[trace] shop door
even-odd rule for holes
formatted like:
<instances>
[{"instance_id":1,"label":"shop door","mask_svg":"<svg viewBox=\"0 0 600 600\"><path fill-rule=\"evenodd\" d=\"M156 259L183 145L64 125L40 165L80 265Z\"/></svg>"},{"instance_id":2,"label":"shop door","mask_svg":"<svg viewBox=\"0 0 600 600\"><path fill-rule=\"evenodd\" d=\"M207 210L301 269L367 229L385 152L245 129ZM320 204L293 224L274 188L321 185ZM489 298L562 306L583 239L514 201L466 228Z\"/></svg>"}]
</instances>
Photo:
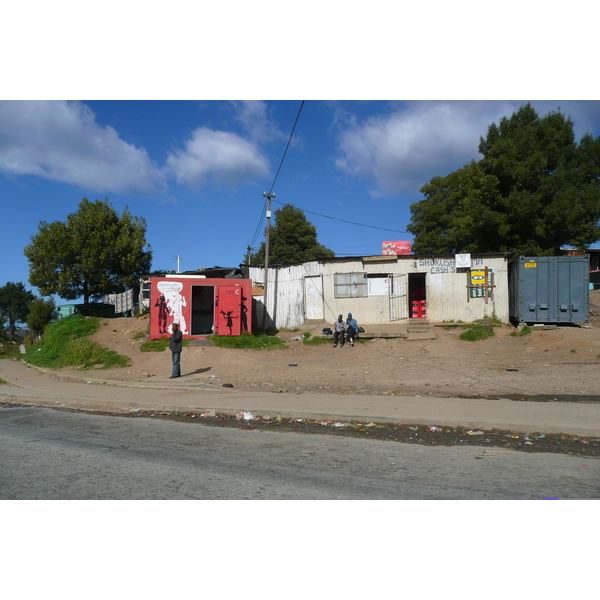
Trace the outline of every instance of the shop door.
<instances>
[{"instance_id":1,"label":"shop door","mask_svg":"<svg viewBox=\"0 0 600 600\"><path fill-rule=\"evenodd\" d=\"M241 331L241 304L242 290L240 286L228 285L219 285L218 290L216 313L216 327L217 333L221 336L239 336Z\"/></svg>"},{"instance_id":2,"label":"shop door","mask_svg":"<svg viewBox=\"0 0 600 600\"><path fill-rule=\"evenodd\" d=\"M191 336L213 334L215 300L215 287L211 285L191 285L192 302L191 315Z\"/></svg>"},{"instance_id":3,"label":"shop door","mask_svg":"<svg viewBox=\"0 0 600 600\"><path fill-rule=\"evenodd\" d=\"M392 281L392 292L389 297L389 309L390 321L396 321L406 319L408 318L408 296L407 292L408 284L408 278L407 274L400 274L398 275L394 275Z\"/></svg>"},{"instance_id":4,"label":"shop door","mask_svg":"<svg viewBox=\"0 0 600 600\"><path fill-rule=\"evenodd\" d=\"M321 274L316 276L305 276L305 318L309 320L321 320L324 318L323 309L323 286Z\"/></svg>"},{"instance_id":5,"label":"shop door","mask_svg":"<svg viewBox=\"0 0 600 600\"><path fill-rule=\"evenodd\" d=\"M417 319L423 319L427 318L426 285L426 273L410 273L408 279L408 298L410 309L410 318Z\"/></svg>"}]
</instances>

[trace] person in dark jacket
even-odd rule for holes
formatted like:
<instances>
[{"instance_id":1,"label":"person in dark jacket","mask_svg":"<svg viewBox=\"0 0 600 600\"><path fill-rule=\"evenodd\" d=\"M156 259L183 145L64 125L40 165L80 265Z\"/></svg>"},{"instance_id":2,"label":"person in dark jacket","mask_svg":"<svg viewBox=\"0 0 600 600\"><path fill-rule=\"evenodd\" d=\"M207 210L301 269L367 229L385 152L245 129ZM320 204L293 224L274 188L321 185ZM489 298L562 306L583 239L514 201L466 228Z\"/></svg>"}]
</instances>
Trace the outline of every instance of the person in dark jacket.
<instances>
[{"instance_id":1,"label":"person in dark jacket","mask_svg":"<svg viewBox=\"0 0 600 600\"><path fill-rule=\"evenodd\" d=\"M357 321L353 318L352 313L348 313L348 316L346 322L346 334L349 346L354 346L354 340L359 328Z\"/></svg>"},{"instance_id":2,"label":"person in dark jacket","mask_svg":"<svg viewBox=\"0 0 600 600\"><path fill-rule=\"evenodd\" d=\"M172 353L172 372L171 379L181 377L180 364L182 345L182 333L179 328L179 323L174 322L172 326L172 335L170 339L169 348Z\"/></svg>"}]
</instances>

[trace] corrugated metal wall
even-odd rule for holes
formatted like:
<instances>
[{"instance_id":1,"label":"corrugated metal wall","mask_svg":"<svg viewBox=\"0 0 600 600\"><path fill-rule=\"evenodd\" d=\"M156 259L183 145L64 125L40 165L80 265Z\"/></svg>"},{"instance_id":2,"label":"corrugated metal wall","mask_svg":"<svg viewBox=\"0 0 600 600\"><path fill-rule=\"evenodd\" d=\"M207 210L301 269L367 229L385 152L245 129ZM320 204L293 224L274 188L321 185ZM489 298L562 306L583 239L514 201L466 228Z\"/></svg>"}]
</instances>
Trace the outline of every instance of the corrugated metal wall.
<instances>
[{"instance_id":1,"label":"corrugated metal wall","mask_svg":"<svg viewBox=\"0 0 600 600\"><path fill-rule=\"evenodd\" d=\"M335 273L362 272L369 274L390 274L393 281L399 281L401 274L423 273L425 277L425 285L428 320L436 322L461 320L467 322L494 315L504 322L508 322L508 274L506 258L472 255L472 268L492 268L494 275L494 288L492 296L486 305L485 298L468 298L469 268L456 269L454 257L434 257L398 256L397 261L365 262L361 260L349 260L343 263L325 263L323 269L323 282L325 302L325 321L334 321L338 314L346 314L351 311L360 323L377 324L390 322L390 296L372 296L364 298L335 299L334 294Z\"/></svg>"},{"instance_id":2,"label":"corrugated metal wall","mask_svg":"<svg viewBox=\"0 0 600 600\"><path fill-rule=\"evenodd\" d=\"M322 271L322 264L316 261L312 261L298 265L286 267L269 267L269 277L267 293L267 330L272 327L292 329L303 325L305 321L304 300L305 289L303 280L307 276L320 275ZM264 267L248 266L248 277L252 280L254 285L264 284ZM255 310L256 314L255 329L262 328L263 297L255 297Z\"/></svg>"},{"instance_id":3,"label":"corrugated metal wall","mask_svg":"<svg viewBox=\"0 0 600 600\"><path fill-rule=\"evenodd\" d=\"M322 274L323 294L323 314L326 322L333 323L340 313L345 317L351 311L360 324L382 324L391 322L393 312L390 305L390 294L399 294L400 281L408 282L410 288L411 274L420 274L424 277L428 319L435 322L450 321L471 321L494 315L503 322L508 322L509 316L507 259L505 255L472 255L472 269L493 269L494 287L492 297L486 302L484 297L470 298L467 286L470 282L469 268L456 268L454 256L388 256L324 260L322 264L316 261L289 267L269 268L268 305L269 322L280 328L301 327L305 321L305 277ZM367 282L370 275L379 275L379 281L390 278L380 288L381 295L372 295L364 297L335 298L335 273L367 273ZM256 284L264 283L264 267L246 267L249 278ZM262 305L260 297L255 297L257 328L262 322ZM401 300L409 304L408 295Z\"/></svg>"}]
</instances>

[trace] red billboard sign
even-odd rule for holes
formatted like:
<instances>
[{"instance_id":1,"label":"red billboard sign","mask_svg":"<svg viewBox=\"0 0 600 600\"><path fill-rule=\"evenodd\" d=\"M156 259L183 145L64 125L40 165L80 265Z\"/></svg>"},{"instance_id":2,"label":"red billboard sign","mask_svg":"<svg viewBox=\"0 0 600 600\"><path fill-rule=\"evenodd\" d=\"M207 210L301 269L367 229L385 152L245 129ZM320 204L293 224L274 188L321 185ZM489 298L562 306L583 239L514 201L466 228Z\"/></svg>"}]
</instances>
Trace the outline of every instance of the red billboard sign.
<instances>
[{"instance_id":1,"label":"red billboard sign","mask_svg":"<svg viewBox=\"0 0 600 600\"><path fill-rule=\"evenodd\" d=\"M383 241L382 244L382 255L411 255L411 241Z\"/></svg>"}]
</instances>

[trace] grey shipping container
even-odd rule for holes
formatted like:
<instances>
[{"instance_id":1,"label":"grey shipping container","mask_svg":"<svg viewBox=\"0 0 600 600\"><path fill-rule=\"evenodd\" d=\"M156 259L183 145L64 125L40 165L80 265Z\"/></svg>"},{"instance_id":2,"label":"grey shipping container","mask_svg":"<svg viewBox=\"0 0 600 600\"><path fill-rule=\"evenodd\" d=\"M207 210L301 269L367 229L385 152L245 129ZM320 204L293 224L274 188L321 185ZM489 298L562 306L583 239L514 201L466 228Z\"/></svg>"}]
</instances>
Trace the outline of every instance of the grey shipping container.
<instances>
[{"instance_id":1,"label":"grey shipping container","mask_svg":"<svg viewBox=\"0 0 600 600\"><path fill-rule=\"evenodd\" d=\"M509 264L509 313L511 320L529 324L542 323L589 323L589 254L577 256L563 256L521 257Z\"/></svg>"}]
</instances>

